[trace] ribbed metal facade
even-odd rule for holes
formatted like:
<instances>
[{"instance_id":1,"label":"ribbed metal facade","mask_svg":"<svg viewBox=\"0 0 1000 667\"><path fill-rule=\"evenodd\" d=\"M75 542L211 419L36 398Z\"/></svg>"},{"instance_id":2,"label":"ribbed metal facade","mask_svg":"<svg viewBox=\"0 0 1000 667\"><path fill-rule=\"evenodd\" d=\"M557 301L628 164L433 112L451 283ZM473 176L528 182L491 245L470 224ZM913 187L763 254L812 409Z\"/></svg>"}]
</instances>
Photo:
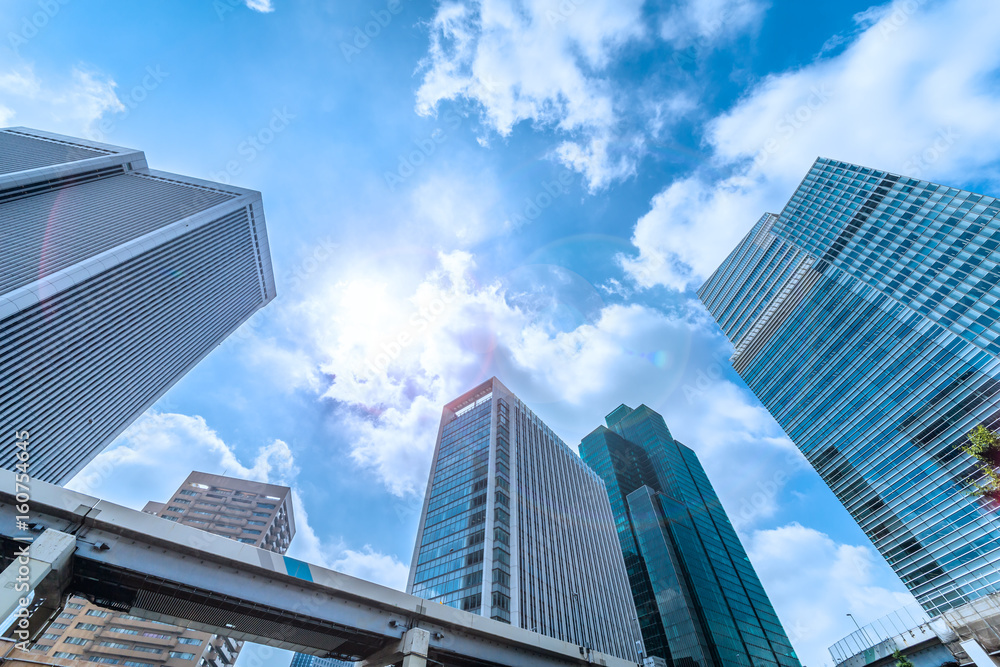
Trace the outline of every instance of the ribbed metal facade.
<instances>
[{"instance_id":1,"label":"ribbed metal facade","mask_svg":"<svg viewBox=\"0 0 1000 667\"><path fill-rule=\"evenodd\" d=\"M622 555L617 542L614 520L602 480L513 394L494 378L445 406L408 583L410 593L626 659L638 660L637 642L641 640Z\"/></svg>"},{"instance_id":2,"label":"ribbed metal facade","mask_svg":"<svg viewBox=\"0 0 1000 667\"><path fill-rule=\"evenodd\" d=\"M114 152L91 145L85 147L74 140L61 140L52 135L46 135L48 141L40 142L35 134L22 128L14 128L0 132L0 174L7 174L94 158L110 154Z\"/></svg>"},{"instance_id":3,"label":"ribbed metal facade","mask_svg":"<svg viewBox=\"0 0 1000 667\"><path fill-rule=\"evenodd\" d=\"M977 473L972 461L958 449L976 424L1000 428L1000 255L1000 200L950 187L822 158L816 162L780 216L766 215L700 290L699 295L735 346L734 367L820 474L924 608L933 614L1000 590L1000 514L995 504L970 497L965 483Z\"/></svg>"},{"instance_id":4,"label":"ribbed metal facade","mask_svg":"<svg viewBox=\"0 0 1000 667\"><path fill-rule=\"evenodd\" d=\"M276 295L259 193L148 170L143 153L19 128L0 131L0 148L18 152L0 158L0 164L32 168L0 175L0 373L0 427L8 432L29 431L31 477L57 483L65 483L232 331ZM13 452L0 456L0 466L11 468L17 462Z\"/></svg>"}]
</instances>

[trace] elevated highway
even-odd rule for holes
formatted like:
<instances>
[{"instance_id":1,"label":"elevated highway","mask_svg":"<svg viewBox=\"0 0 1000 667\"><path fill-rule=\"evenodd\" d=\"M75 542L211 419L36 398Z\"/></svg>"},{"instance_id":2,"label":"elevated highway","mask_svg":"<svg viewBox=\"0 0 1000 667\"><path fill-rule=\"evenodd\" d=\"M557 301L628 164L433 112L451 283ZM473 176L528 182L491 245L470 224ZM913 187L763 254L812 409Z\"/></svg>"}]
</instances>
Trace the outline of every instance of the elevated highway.
<instances>
[{"instance_id":1,"label":"elevated highway","mask_svg":"<svg viewBox=\"0 0 1000 667\"><path fill-rule=\"evenodd\" d=\"M32 636L42 632L48 620L58 614L67 595L80 594L103 606L142 617L317 656L363 661L372 667L442 665L458 667L603 665L607 667L635 667L635 663L425 600L328 569L257 548L43 482L30 481L29 501L16 497L15 473L0 469L0 554L6 580L0 579L0 612L14 611L23 593L15 591L19 550L31 540ZM19 529L18 516L29 516Z\"/></svg>"}]
</instances>

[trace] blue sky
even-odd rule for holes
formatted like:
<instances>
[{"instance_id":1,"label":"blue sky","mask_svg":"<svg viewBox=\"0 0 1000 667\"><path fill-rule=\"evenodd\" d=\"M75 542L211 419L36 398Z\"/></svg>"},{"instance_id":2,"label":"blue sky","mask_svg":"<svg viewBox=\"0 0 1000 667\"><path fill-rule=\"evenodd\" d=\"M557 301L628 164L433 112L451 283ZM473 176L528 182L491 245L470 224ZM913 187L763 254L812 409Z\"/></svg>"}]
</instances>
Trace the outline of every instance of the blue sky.
<instances>
[{"instance_id":1,"label":"blue sky","mask_svg":"<svg viewBox=\"0 0 1000 667\"><path fill-rule=\"evenodd\" d=\"M392 585L403 586L442 404L495 373L573 447L619 403L646 404L663 413L675 436L699 452L805 665L829 663L826 648L854 629L846 613L871 621L913 600L727 362L731 349L693 292L764 211L779 211L818 154L983 191L998 191L997 25L1000 6L988 0L804 3L787 0L359 0L351 3L304 0L103 1L5 0L0 18L0 126L23 125L143 149L152 167L262 190L280 296L188 375L74 482L75 487L135 507L166 497L192 468L293 485L300 519L292 554ZM286 657L248 651L239 664L280 664Z\"/></svg>"}]
</instances>

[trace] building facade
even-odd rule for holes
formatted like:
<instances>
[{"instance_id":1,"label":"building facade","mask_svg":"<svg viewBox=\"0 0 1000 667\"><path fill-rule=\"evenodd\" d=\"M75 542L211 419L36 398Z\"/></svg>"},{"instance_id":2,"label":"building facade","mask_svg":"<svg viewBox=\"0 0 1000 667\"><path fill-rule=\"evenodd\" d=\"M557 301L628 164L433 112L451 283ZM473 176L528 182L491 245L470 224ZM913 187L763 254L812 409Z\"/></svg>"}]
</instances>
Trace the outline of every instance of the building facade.
<instances>
[{"instance_id":1,"label":"building facade","mask_svg":"<svg viewBox=\"0 0 1000 667\"><path fill-rule=\"evenodd\" d=\"M294 656L289 667L349 667L355 663L326 658L321 658L305 654L297 653Z\"/></svg>"},{"instance_id":2,"label":"building facade","mask_svg":"<svg viewBox=\"0 0 1000 667\"><path fill-rule=\"evenodd\" d=\"M0 429L30 433L30 476L57 484L65 483L227 336L276 295L260 193L149 169L143 152L21 128L0 129L0 333ZM12 469L18 461L11 450L0 456L0 466Z\"/></svg>"},{"instance_id":3,"label":"building facade","mask_svg":"<svg viewBox=\"0 0 1000 667\"><path fill-rule=\"evenodd\" d=\"M620 547L625 561L647 653L679 667L782 666L799 667L799 661L733 527L694 451L673 438L661 415L644 405L634 410L623 405L606 417L606 424L584 438L579 448L582 459L603 479L615 519Z\"/></svg>"},{"instance_id":4,"label":"building facade","mask_svg":"<svg viewBox=\"0 0 1000 667\"><path fill-rule=\"evenodd\" d=\"M641 640L625 569L615 535L614 521L602 480L519 399L493 378L444 407L408 582L408 593L623 658L638 661Z\"/></svg>"},{"instance_id":5,"label":"building facade","mask_svg":"<svg viewBox=\"0 0 1000 667\"><path fill-rule=\"evenodd\" d=\"M128 667L222 667L235 664L243 642L132 616L100 607L83 598L74 596L70 598L62 612L35 644L32 650L52 657ZM193 472L166 503L149 502L143 511L283 555L295 533L295 528L290 491L287 487L198 472Z\"/></svg>"},{"instance_id":6,"label":"building facade","mask_svg":"<svg viewBox=\"0 0 1000 667\"><path fill-rule=\"evenodd\" d=\"M995 430L1000 424L1000 255L1000 200L949 187L833 160L818 159L780 215L765 214L698 293L734 346L733 366L823 478L917 599L932 616L1000 590L1000 516L995 505L967 494L967 481L977 474L972 460L959 450L969 432L980 422Z\"/></svg>"}]
</instances>

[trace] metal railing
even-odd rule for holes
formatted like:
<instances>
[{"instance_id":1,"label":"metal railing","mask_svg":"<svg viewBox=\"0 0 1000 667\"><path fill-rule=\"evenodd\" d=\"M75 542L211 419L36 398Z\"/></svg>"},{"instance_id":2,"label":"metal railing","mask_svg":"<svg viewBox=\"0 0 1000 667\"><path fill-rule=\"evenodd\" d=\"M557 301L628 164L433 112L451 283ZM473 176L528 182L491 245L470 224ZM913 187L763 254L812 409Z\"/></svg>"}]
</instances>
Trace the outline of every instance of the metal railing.
<instances>
[{"instance_id":1,"label":"metal railing","mask_svg":"<svg viewBox=\"0 0 1000 667\"><path fill-rule=\"evenodd\" d=\"M835 664L839 665L854 656L870 650L899 636L925 632L936 637L929 627L930 618L919 605L913 604L898 610L868 624L831 646L829 650Z\"/></svg>"}]
</instances>

